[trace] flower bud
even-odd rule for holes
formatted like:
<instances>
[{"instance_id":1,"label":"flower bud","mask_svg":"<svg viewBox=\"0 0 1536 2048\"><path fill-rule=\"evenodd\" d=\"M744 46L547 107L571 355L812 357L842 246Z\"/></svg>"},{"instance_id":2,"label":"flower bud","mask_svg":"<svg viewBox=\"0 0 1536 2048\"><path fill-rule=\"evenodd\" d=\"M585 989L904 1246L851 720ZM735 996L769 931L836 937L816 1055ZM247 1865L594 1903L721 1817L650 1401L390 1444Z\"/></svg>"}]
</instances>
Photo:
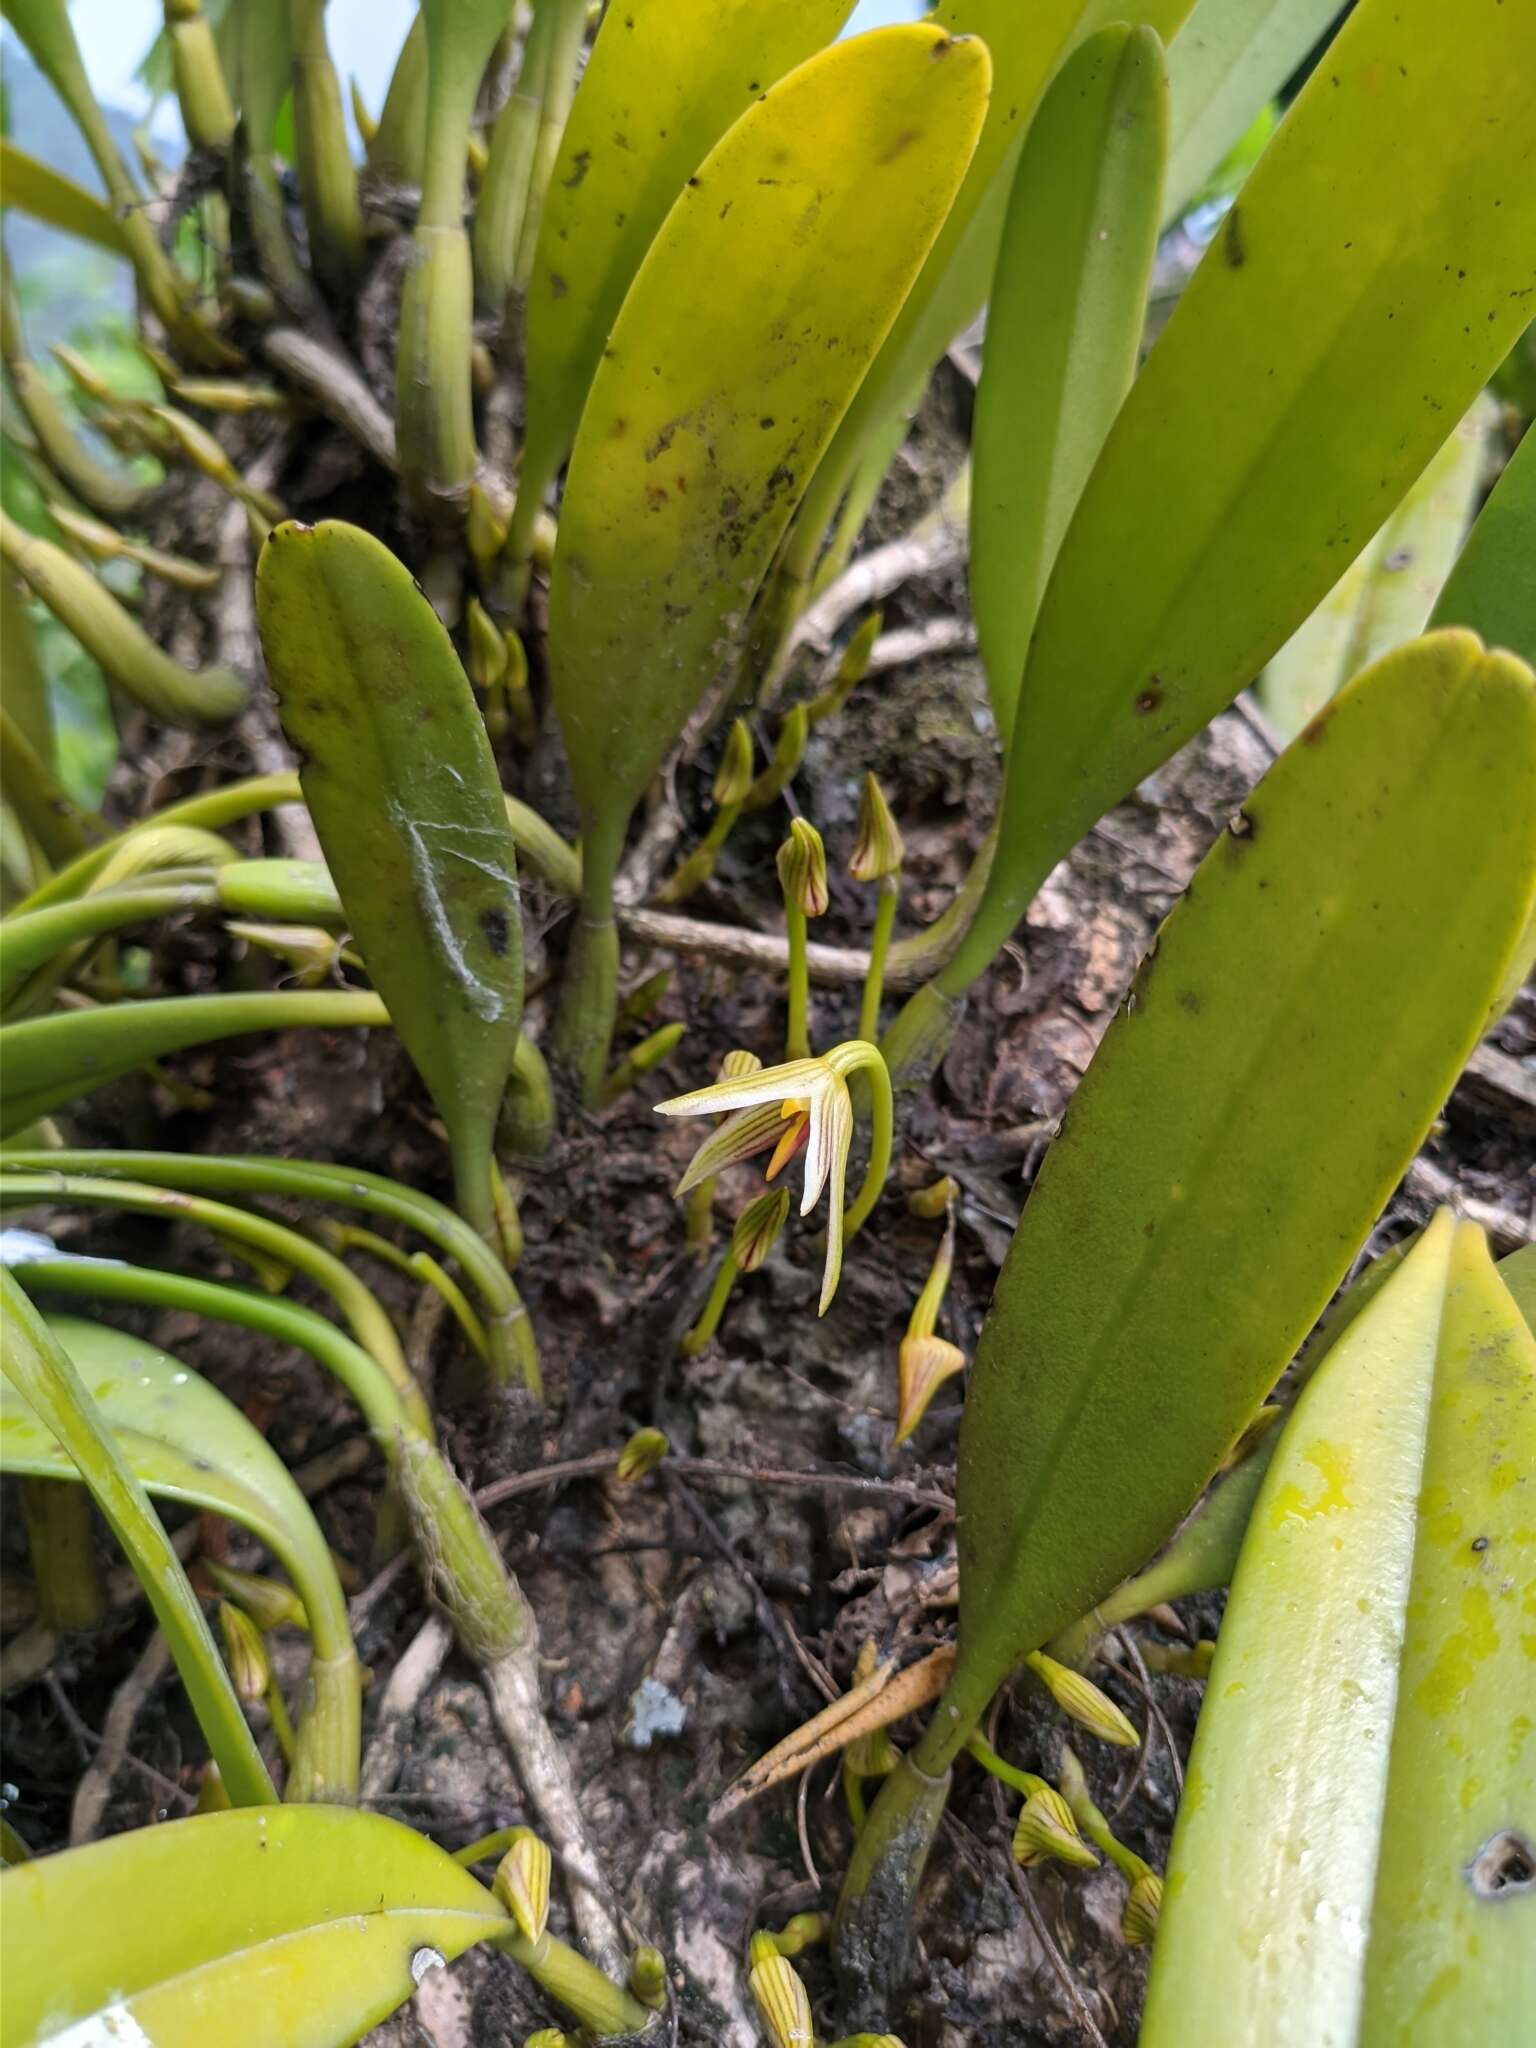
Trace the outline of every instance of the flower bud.
<instances>
[{"instance_id":1,"label":"flower bud","mask_svg":"<svg viewBox=\"0 0 1536 2048\"><path fill-rule=\"evenodd\" d=\"M623 1485L632 1484L656 1468L669 1451L669 1441L662 1432L653 1428L643 1428L634 1432L619 1455L613 1476L616 1482Z\"/></svg>"},{"instance_id":2,"label":"flower bud","mask_svg":"<svg viewBox=\"0 0 1536 2048\"><path fill-rule=\"evenodd\" d=\"M1026 1661L1030 1669L1046 1688L1062 1711L1102 1741L1118 1746L1134 1748L1140 1745L1140 1736L1121 1709L1096 1685L1081 1673L1040 1652L1028 1656Z\"/></svg>"},{"instance_id":3,"label":"flower bud","mask_svg":"<svg viewBox=\"0 0 1536 2048\"><path fill-rule=\"evenodd\" d=\"M232 1602L224 1601L219 1604L218 1614L225 1655L236 1694L247 1705L263 1699L271 1682L271 1666L262 1636L254 1621Z\"/></svg>"},{"instance_id":4,"label":"flower bud","mask_svg":"<svg viewBox=\"0 0 1536 2048\"><path fill-rule=\"evenodd\" d=\"M667 2000L667 1971L665 1958L655 1946L645 1945L637 1949L631 1959L629 1978L629 1989L640 2002L653 2010L663 2010Z\"/></svg>"},{"instance_id":5,"label":"flower bud","mask_svg":"<svg viewBox=\"0 0 1536 2048\"><path fill-rule=\"evenodd\" d=\"M852 635L841 657L831 682L806 708L812 729L837 713L867 671L875 644L883 627L883 614L877 610L866 617Z\"/></svg>"},{"instance_id":6,"label":"flower bud","mask_svg":"<svg viewBox=\"0 0 1536 2048\"><path fill-rule=\"evenodd\" d=\"M227 1598L237 1604L263 1632L285 1624L308 1629L308 1616L302 1601L293 1588L275 1579L226 1566L206 1557L201 1560L202 1568Z\"/></svg>"},{"instance_id":7,"label":"flower bud","mask_svg":"<svg viewBox=\"0 0 1536 2048\"><path fill-rule=\"evenodd\" d=\"M307 988L315 987L328 978L336 967L342 949L335 935L323 928L230 918L225 925L225 930L245 943L290 964L296 986Z\"/></svg>"},{"instance_id":8,"label":"flower bud","mask_svg":"<svg viewBox=\"0 0 1536 2048\"><path fill-rule=\"evenodd\" d=\"M743 1079L762 1070L762 1059L750 1050L734 1049L726 1054L720 1064L717 1077L719 1082Z\"/></svg>"},{"instance_id":9,"label":"flower bud","mask_svg":"<svg viewBox=\"0 0 1536 2048\"><path fill-rule=\"evenodd\" d=\"M1097 1866L1097 1859L1092 1849L1082 1838L1072 1811L1060 1794L1048 1785L1029 1796L1020 1814L1013 1840L1013 1856L1022 1867L1029 1868L1051 1857L1077 1867L1092 1868Z\"/></svg>"},{"instance_id":10,"label":"flower bud","mask_svg":"<svg viewBox=\"0 0 1536 2048\"><path fill-rule=\"evenodd\" d=\"M1163 1880L1155 1871L1147 1870L1135 1880L1128 1893L1122 1916L1122 1932L1127 1943L1132 1946L1149 1945L1153 1940L1159 1919L1163 1893Z\"/></svg>"},{"instance_id":11,"label":"flower bud","mask_svg":"<svg viewBox=\"0 0 1536 2048\"><path fill-rule=\"evenodd\" d=\"M855 848L849 864L849 873L856 880L869 882L898 874L904 858L904 842L877 779L871 773L866 775L858 819Z\"/></svg>"},{"instance_id":12,"label":"flower bud","mask_svg":"<svg viewBox=\"0 0 1536 2048\"><path fill-rule=\"evenodd\" d=\"M797 818L791 821L790 837L783 842L777 856L777 869L786 903L798 909L808 918L825 914L829 904L825 848L819 831L805 820Z\"/></svg>"},{"instance_id":13,"label":"flower bud","mask_svg":"<svg viewBox=\"0 0 1536 2048\"><path fill-rule=\"evenodd\" d=\"M749 1986L762 2024L775 2048L813 2048L814 2036L810 2002L804 1984L790 1962L776 1952L754 1966L750 1973Z\"/></svg>"},{"instance_id":14,"label":"flower bud","mask_svg":"<svg viewBox=\"0 0 1536 2048\"><path fill-rule=\"evenodd\" d=\"M497 1868L494 1881L495 1893L529 1943L539 1941L546 1930L549 1906L552 1857L547 1845L529 1829L518 1830Z\"/></svg>"},{"instance_id":15,"label":"flower bud","mask_svg":"<svg viewBox=\"0 0 1536 2048\"><path fill-rule=\"evenodd\" d=\"M731 1240L731 1255L740 1272L756 1271L763 1263L779 1237L788 1214L790 1195L786 1187L756 1198L742 1213L736 1224Z\"/></svg>"},{"instance_id":16,"label":"flower bud","mask_svg":"<svg viewBox=\"0 0 1536 2048\"><path fill-rule=\"evenodd\" d=\"M470 595L466 609L468 640L466 668L472 682L483 690L491 688L505 676L508 663L508 650L505 638L476 596Z\"/></svg>"},{"instance_id":17,"label":"flower bud","mask_svg":"<svg viewBox=\"0 0 1536 2048\"><path fill-rule=\"evenodd\" d=\"M490 562L500 554L507 538L509 522L500 507L479 482L472 482L468 490L466 524L466 539L470 551L476 562Z\"/></svg>"},{"instance_id":18,"label":"flower bud","mask_svg":"<svg viewBox=\"0 0 1536 2048\"><path fill-rule=\"evenodd\" d=\"M780 1953L776 1938L772 1932L759 1929L752 1934L749 1945L749 1969L756 1969L760 1964L778 1957Z\"/></svg>"},{"instance_id":19,"label":"flower bud","mask_svg":"<svg viewBox=\"0 0 1536 2048\"><path fill-rule=\"evenodd\" d=\"M946 1175L939 1180L910 1194L907 1199L907 1211L915 1217L930 1220L944 1216L950 1206L959 1196L959 1186L951 1176Z\"/></svg>"},{"instance_id":20,"label":"flower bud","mask_svg":"<svg viewBox=\"0 0 1536 2048\"><path fill-rule=\"evenodd\" d=\"M956 1345L935 1335L908 1336L902 1340L899 1352L899 1410L894 1443L902 1443L912 1434L941 1385L964 1368L966 1361L965 1353Z\"/></svg>"},{"instance_id":21,"label":"flower bud","mask_svg":"<svg viewBox=\"0 0 1536 2048\"><path fill-rule=\"evenodd\" d=\"M526 2038L525 2048L575 2048L574 2038L557 2028L543 2028Z\"/></svg>"},{"instance_id":22,"label":"flower bud","mask_svg":"<svg viewBox=\"0 0 1536 2048\"><path fill-rule=\"evenodd\" d=\"M750 731L744 720L737 717L730 729L713 783L712 792L715 803L720 807L741 805L752 785L754 773L753 743Z\"/></svg>"}]
</instances>

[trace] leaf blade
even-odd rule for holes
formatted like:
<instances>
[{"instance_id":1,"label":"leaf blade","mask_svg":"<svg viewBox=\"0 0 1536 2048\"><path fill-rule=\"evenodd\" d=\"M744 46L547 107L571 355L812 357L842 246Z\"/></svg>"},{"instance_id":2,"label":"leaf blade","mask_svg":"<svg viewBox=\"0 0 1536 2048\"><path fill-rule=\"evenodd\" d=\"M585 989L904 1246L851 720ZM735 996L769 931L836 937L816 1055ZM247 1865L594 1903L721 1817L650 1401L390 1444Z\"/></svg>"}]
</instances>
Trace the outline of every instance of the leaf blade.
<instances>
[{"instance_id":1,"label":"leaf blade","mask_svg":"<svg viewBox=\"0 0 1536 2048\"><path fill-rule=\"evenodd\" d=\"M1536 812L1536 682L1511 657L1485 654L1472 635L1444 633L1400 651L1360 677L1274 769L1200 870L1102 1044L1024 1210L978 1350L961 1436L961 1675L984 1697L1020 1655L1081 1614L1142 1562L1178 1522L1312 1324L1453 1082L1531 907L1536 861L1516 822Z\"/></svg>"}]
</instances>

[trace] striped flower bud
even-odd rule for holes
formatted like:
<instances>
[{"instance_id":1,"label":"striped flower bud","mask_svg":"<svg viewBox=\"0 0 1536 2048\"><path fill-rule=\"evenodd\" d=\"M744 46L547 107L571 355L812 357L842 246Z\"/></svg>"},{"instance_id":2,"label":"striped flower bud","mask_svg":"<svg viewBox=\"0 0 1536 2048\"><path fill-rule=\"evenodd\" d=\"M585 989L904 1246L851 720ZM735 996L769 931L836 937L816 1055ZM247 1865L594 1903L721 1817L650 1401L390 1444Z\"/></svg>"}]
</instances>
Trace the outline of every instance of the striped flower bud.
<instances>
[{"instance_id":1,"label":"striped flower bud","mask_svg":"<svg viewBox=\"0 0 1536 2048\"><path fill-rule=\"evenodd\" d=\"M781 1188L758 1197L743 1211L734 1228L731 1244L731 1255L740 1272L752 1272L761 1267L782 1231L790 1205L789 1189Z\"/></svg>"},{"instance_id":2,"label":"striped flower bud","mask_svg":"<svg viewBox=\"0 0 1536 2048\"><path fill-rule=\"evenodd\" d=\"M468 640L466 668L472 682L482 690L491 688L504 677L508 664L507 640L476 596L470 595L466 609Z\"/></svg>"},{"instance_id":3,"label":"striped flower bud","mask_svg":"<svg viewBox=\"0 0 1536 2048\"><path fill-rule=\"evenodd\" d=\"M202 1568L228 1599L233 1602L264 1632L284 1624L308 1629L308 1616L302 1601L292 1587L272 1578L226 1566L208 1558L202 1558Z\"/></svg>"},{"instance_id":4,"label":"striped flower bud","mask_svg":"<svg viewBox=\"0 0 1536 2048\"><path fill-rule=\"evenodd\" d=\"M621 1452L615 1467L614 1478L620 1484L632 1484L656 1468L669 1450L669 1440L659 1429L641 1428L632 1435Z\"/></svg>"},{"instance_id":5,"label":"striped flower bud","mask_svg":"<svg viewBox=\"0 0 1536 2048\"><path fill-rule=\"evenodd\" d=\"M552 1858L547 1845L529 1829L518 1829L496 1870L494 1891L525 1938L532 1943L540 1940L546 1929L549 1907Z\"/></svg>"},{"instance_id":6,"label":"striped flower bud","mask_svg":"<svg viewBox=\"0 0 1536 2048\"><path fill-rule=\"evenodd\" d=\"M805 820L797 818L791 821L790 836L782 843L777 856L777 869L785 900L808 918L825 914L829 904L825 848L819 831Z\"/></svg>"},{"instance_id":7,"label":"striped flower bud","mask_svg":"<svg viewBox=\"0 0 1536 2048\"><path fill-rule=\"evenodd\" d=\"M895 1444L903 1443L914 1431L941 1385L963 1370L967 1359L961 1348L942 1338L932 1334L904 1337L899 1350L899 1407Z\"/></svg>"},{"instance_id":8,"label":"striped flower bud","mask_svg":"<svg viewBox=\"0 0 1536 2048\"><path fill-rule=\"evenodd\" d=\"M1149 1945L1153 1940L1159 1920L1163 1891L1163 1880L1156 1872L1149 1869L1136 1879L1129 1890L1122 1915L1122 1934L1130 1946Z\"/></svg>"},{"instance_id":9,"label":"striped flower bud","mask_svg":"<svg viewBox=\"0 0 1536 2048\"><path fill-rule=\"evenodd\" d=\"M762 1070L762 1060L757 1054L745 1049L733 1049L724 1056L718 1070L717 1081L722 1083L746 1078Z\"/></svg>"},{"instance_id":10,"label":"striped flower bud","mask_svg":"<svg viewBox=\"0 0 1536 2048\"><path fill-rule=\"evenodd\" d=\"M556 2028L541 2028L527 2038L523 2048L576 2048L573 2037Z\"/></svg>"},{"instance_id":11,"label":"striped flower bud","mask_svg":"<svg viewBox=\"0 0 1536 2048\"><path fill-rule=\"evenodd\" d=\"M849 863L849 873L856 880L869 882L898 874L904 858L904 842L877 779L870 772L866 777L858 817L855 848Z\"/></svg>"},{"instance_id":12,"label":"striped flower bud","mask_svg":"<svg viewBox=\"0 0 1536 2048\"><path fill-rule=\"evenodd\" d=\"M1047 1785L1031 1795L1021 1811L1013 1839L1013 1856L1021 1867L1029 1868L1051 1857L1077 1867L1092 1868L1097 1866L1097 1858L1080 1833L1073 1813L1058 1791Z\"/></svg>"},{"instance_id":13,"label":"striped flower bud","mask_svg":"<svg viewBox=\"0 0 1536 2048\"><path fill-rule=\"evenodd\" d=\"M1029 1668L1046 1688L1062 1711L1102 1741L1118 1746L1134 1748L1139 1746L1140 1736L1121 1709L1096 1685L1081 1673L1039 1651L1025 1658Z\"/></svg>"},{"instance_id":14,"label":"striped flower bud","mask_svg":"<svg viewBox=\"0 0 1536 2048\"><path fill-rule=\"evenodd\" d=\"M762 2024L775 2048L814 2048L814 2032L809 1998L802 1980L789 1961L776 1952L754 1965L749 1976L749 1986Z\"/></svg>"},{"instance_id":15,"label":"striped flower bud","mask_svg":"<svg viewBox=\"0 0 1536 2048\"><path fill-rule=\"evenodd\" d=\"M754 754L752 736L744 720L738 717L730 729L713 783L712 792L715 803L720 807L741 806L752 785L754 774Z\"/></svg>"},{"instance_id":16,"label":"striped flower bud","mask_svg":"<svg viewBox=\"0 0 1536 2048\"><path fill-rule=\"evenodd\" d=\"M263 1700L271 1681L271 1667L265 1644L259 1629L249 1615L228 1600L219 1604L218 1615L226 1660L236 1694L247 1705Z\"/></svg>"}]
</instances>

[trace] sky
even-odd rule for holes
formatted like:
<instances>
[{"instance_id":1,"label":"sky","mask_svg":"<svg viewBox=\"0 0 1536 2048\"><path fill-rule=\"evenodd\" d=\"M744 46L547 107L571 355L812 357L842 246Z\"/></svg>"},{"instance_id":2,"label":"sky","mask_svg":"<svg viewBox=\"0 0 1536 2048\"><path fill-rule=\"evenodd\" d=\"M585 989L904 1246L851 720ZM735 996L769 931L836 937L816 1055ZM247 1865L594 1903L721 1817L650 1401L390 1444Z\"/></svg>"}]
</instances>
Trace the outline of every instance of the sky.
<instances>
[{"instance_id":1,"label":"sky","mask_svg":"<svg viewBox=\"0 0 1536 2048\"><path fill-rule=\"evenodd\" d=\"M88 72L99 99L140 117L148 99L134 73L163 21L162 0L73 0L71 11ZM381 105L397 52L416 9L414 0L328 0L328 34L333 56L344 79L355 76L365 103L375 110ZM917 0L859 0L847 32L913 17L920 9ZM164 107L155 126L162 132L174 132L179 126L173 108Z\"/></svg>"}]
</instances>

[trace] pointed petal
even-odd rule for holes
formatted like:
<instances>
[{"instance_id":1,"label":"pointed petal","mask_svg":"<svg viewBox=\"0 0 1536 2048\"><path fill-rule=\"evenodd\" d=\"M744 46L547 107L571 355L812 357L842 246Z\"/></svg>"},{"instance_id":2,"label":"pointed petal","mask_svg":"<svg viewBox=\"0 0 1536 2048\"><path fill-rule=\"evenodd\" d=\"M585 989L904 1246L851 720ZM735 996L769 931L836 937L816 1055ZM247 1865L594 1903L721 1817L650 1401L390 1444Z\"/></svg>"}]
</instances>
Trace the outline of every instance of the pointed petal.
<instances>
[{"instance_id":1,"label":"pointed petal","mask_svg":"<svg viewBox=\"0 0 1536 2048\"><path fill-rule=\"evenodd\" d=\"M847 1168L854 1124L851 1098L845 1085L839 1085L835 1091L829 1091L826 1108L826 1140L830 1153L827 1253L818 1314L824 1315L836 1291L841 1272Z\"/></svg>"},{"instance_id":2,"label":"pointed petal","mask_svg":"<svg viewBox=\"0 0 1536 2048\"><path fill-rule=\"evenodd\" d=\"M789 1062L740 1079L716 1083L654 1105L655 1113L676 1116L715 1114L781 1100L788 1096L812 1097L829 1079L821 1059L806 1059Z\"/></svg>"},{"instance_id":3,"label":"pointed petal","mask_svg":"<svg viewBox=\"0 0 1536 2048\"><path fill-rule=\"evenodd\" d=\"M909 1437L926 1411L939 1387L949 1378L963 1369L966 1361L964 1352L957 1346L933 1334L913 1336L909 1334L900 1345L899 1400L898 1426L893 1442L898 1445Z\"/></svg>"},{"instance_id":4,"label":"pointed petal","mask_svg":"<svg viewBox=\"0 0 1536 2048\"><path fill-rule=\"evenodd\" d=\"M702 1181L775 1145L785 1127L777 1102L753 1106L730 1115L705 1139L693 1156L674 1190L676 1197L684 1196Z\"/></svg>"},{"instance_id":5,"label":"pointed petal","mask_svg":"<svg viewBox=\"0 0 1536 2048\"><path fill-rule=\"evenodd\" d=\"M790 1121L782 1125L782 1134L764 1173L765 1180L771 1183L806 1143L810 1125L809 1112L797 1112Z\"/></svg>"}]
</instances>

